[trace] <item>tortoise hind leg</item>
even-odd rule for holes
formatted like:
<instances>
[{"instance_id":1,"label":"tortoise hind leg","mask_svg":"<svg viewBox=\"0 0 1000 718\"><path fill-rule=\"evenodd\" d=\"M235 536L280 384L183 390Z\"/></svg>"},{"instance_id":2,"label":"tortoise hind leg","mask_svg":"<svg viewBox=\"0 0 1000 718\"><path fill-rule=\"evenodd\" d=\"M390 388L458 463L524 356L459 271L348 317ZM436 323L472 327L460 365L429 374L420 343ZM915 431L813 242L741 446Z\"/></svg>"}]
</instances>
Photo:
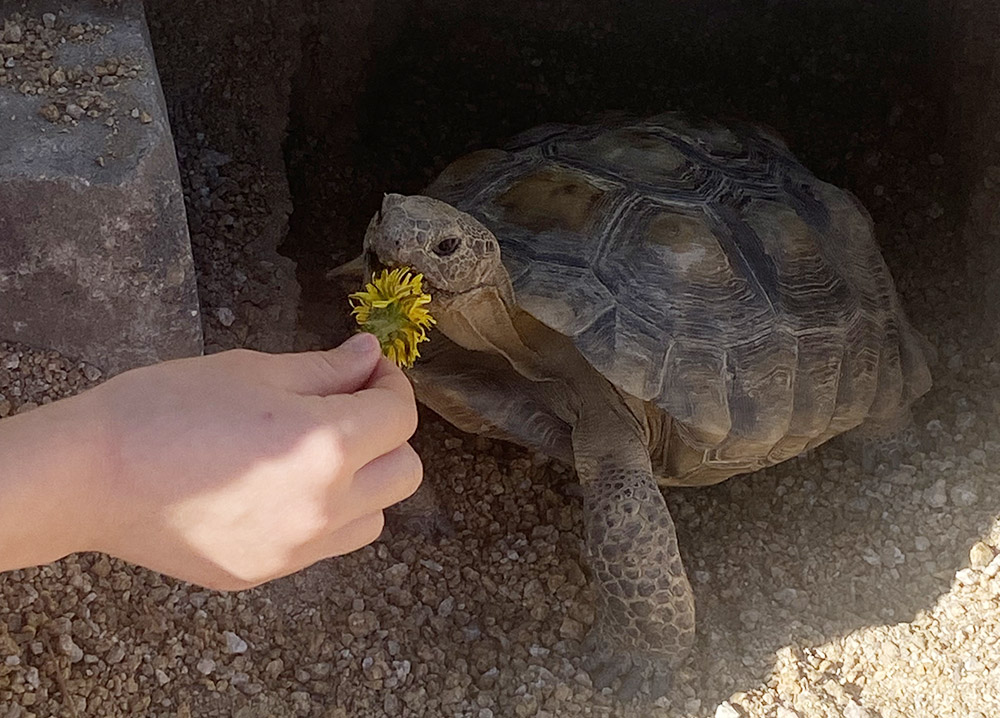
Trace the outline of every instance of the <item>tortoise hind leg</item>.
<instances>
[{"instance_id":1,"label":"tortoise hind leg","mask_svg":"<svg viewBox=\"0 0 1000 718\"><path fill-rule=\"evenodd\" d=\"M851 453L855 455L866 473L882 473L897 469L904 458L917 448L916 431L911 409L911 404L930 390L932 380L928 362L935 360L936 352L932 345L909 324L903 316L897 316L889 325L898 341L885 343L882 349L878 387L867 417L862 424L844 435L845 443Z\"/></svg>"},{"instance_id":2,"label":"tortoise hind leg","mask_svg":"<svg viewBox=\"0 0 1000 718\"><path fill-rule=\"evenodd\" d=\"M843 443L848 453L854 456L865 473L884 473L898 469L905 457L914 451L917 445L915 426L910 410L906 410L888 419L877 420L872 417L856 428L843 435Z\"/></svg>"}]
</instances>

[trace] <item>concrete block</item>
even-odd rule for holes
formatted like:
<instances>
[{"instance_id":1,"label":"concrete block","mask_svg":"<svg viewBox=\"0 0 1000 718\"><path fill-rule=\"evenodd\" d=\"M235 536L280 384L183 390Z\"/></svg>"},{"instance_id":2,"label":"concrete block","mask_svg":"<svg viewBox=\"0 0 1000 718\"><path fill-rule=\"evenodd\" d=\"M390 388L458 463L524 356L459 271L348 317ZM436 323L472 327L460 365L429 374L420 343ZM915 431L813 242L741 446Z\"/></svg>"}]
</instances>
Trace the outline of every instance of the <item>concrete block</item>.
<instances>
[{"instance_id":1,"label":"concrete block","mask_svg":"<svg viewBox=\"0 0 1000 718\"><path fill-rule=\"evenodd\" d=\"M141 2L128 0L113 4L88 0L62 6L40 2L27 4L0 0L0 229L0 338L53 349L94 364L112 374L131 367L203 352L202 333L191 250L174 147Z\"/></svg>"}]
</instances>

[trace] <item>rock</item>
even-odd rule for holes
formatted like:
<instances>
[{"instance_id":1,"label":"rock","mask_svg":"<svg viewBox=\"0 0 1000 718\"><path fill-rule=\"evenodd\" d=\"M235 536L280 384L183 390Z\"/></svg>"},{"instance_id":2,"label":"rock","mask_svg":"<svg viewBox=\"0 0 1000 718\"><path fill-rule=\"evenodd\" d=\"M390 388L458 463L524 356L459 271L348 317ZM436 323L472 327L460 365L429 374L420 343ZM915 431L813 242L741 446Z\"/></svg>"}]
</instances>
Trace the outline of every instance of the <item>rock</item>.
<instances>
[{"instance_id":1,"label":"rock","mask_svg":"<svg viewBox=\"0 0 1000 718\"><path fill-rule=\"evenodd\" d=\"M360 611L349 614L347 621L348 628L353 635L359 637L364 636L374 631L378 626L377 616L371 611Z\"/></svg>"},{"instance_id":2,"label":"rock","mask_svg":"<svg viewBox=\"0 0 1000 718\"><path fill-rule=\"evenodd\" d=\"M59 651L70 660L71 664L81 661L84 656L83 650L77 646L70 635L65 633L58 636L57 643Z\"/></svg>"},{"instance_id":3,"label":"rock","mask_svg":"<svg viewBox=\"0 0 1000 718\"><path fill-rule=\"evenodd\" d=\"M387 568L383 573L383 575L389 584L393 586L401 586L409 571L409 566L404 563L397 563Z\"/></svg>"},{"instance_id":4,"label":"rock","mask_svg":"<svg viewBox=\"0 0 1000 718\"><path fill-rule=\"evenodd\" d=\"M1000 555L993 558L983 570L983 573L986 577L991 578L995 577L1000 571Z\"/></svg>"},{"instance_id":5,"label":"rock","mask_svg":"<svg viewBox=\"0 0 1000 718\"><path fill-rule=\"evenodd\" d=\"M248 645L245 640L244 640L232 631L224 631L223 633L226 643L227 651L231 654L244 654L248 649Z\"/></svg>"},{"instance_id":6,"label":"rock","mask_svg":"<svg viewBox=\"0 0 1000 718\"><path fill-rule=\"evenodd\" d=\"M993 560L995 553L993 549L986 543L979 541L972 546L969 553L970 563L973 568L982 568L987 566Z\"/></svg>"},{"instance_id":7,"label":"rock","mask_svg":"<svg viewBox=\"0 0 1000 718\"><path fill-rule=\"evenodd\" d=\"M975 505L978 500L978 496L974 488L969 483L962 483L951 488L949 495L953 504L960 507L967 507Z\"/></svg>"},{"instance_id":8,"label":"rock","mask_svg":"<svg viewBox=\"0 0 1000 718\"><path fill-rule=\"evenodd\" d=\"M585 637L586 631L583 625L579 622L569 617L565 617L560 626L559 635L564 638L568 638L576 640L581 640Z\"/></svg>"},{"instance_id":9,"label":"rock","mask_svg":"<svg viewBox=\"0 0 1000 718\"><path fill-rule=\"evenodd\" d=\"M216 662L210 658L201 658L196 665L196 670L201 674L206 676L211 674L215 670Z\"/></svg>"},{"instance_id":10,"label":"rock","mask_svg":"<svg viewBox=\"0 0 1000 718\"><path fill-rule=\"evenodd\" d=\"M455 606L455 598L452 596L448 596L440 602L437 611L438 615L445 618L451 615Z\"/></svg>"},{"instance_id":11,"label":"rock","mask_svg":"<svg viewBox=\"0 0 1000 718\"><path fill-rule=\"evenodd\" d=\"M122 644L115 644L108 652L105 658L107 663L113 665L121 662L125 656L125 651Z\"/></svg>"},{"instance_id":12,"label":"rock","mask_svg":"<svg viewBox=\"0 0 1000 718\"><path fill-rule=\"evenodd\" d=\"M4 41L8 43L17 43L21 42L23 35L23 31L20 25L13 21L8 20L4 22L4 28L2 36Z\"/></svg>"},{"instance_id":13,"label":"rock","mask_svg":"<svg viewBox=\"0 0 1000 718\"><path fill-rule=\"evenodd\" d=\"M852 699L847 704L844 708L844 718L870 718L869 712L863 707Z\"/></svg>"},{"instance_id":14,"label":"rock","mask_svg":"<svg viewBox=\"0 0 1000 718\"><path fill-rule=\"evenodd\" d=\"M741 718L740 711L733 706L730 702L725 701L720 704L717 707L714 714L714 718Z\"/></svg>"},{"instance_id":15,"label":"rock","mask_svg":"<svg viewBox=\"0 0 1000 718\"><path fill-rule=\"evenodd\" d=\"M539 707L537 699L533 694L528 694L521 697L516 703L514 709L514 714L519 718L525 718L536 715Z\"/></svg>"},{"instance_id":16,"label":"rock","mask_svg":"<svg viewBox=\"0 0 1000 718\"><path fill-rule=\"evenodd\" d=\"M946 483L944 479L939 479L929 488L925 491L925 499L928 505L934 508L942 508L947 504L948 496L946 490Z\"/></svg>"},{"instance_id":17,"label":"rock","mask_svg":"<svg viewBox=\"0 0 1000 718\"><path fill-rule=\"evenodd\" d=\"M0 312L0 338L55 349L68 356L89 361L113 374L131 367L203 352L200 313L176 156L141 2L133 0L112 4L89 3L73 13L87 41L79 43L52 41L48 48L54 65L71 62L94 65L108 57L131 57L141 69L135 78L113 75L114 84L99 91L108 108L148 107L154 121L109 127L84 115L82 94L57 94L51 83L37 86L32 94L0 91L0 114L4 122L0 140ZM21 26L7 22L4 37L21 36ZM111 31L101 34L87 29L100 23ZM81 121L70 128L64 124L63 114ZM94 161L99 155L106 160L103 166Z\"/></svg>"},{"instance_id":18,"label":"rock","mask_svg":"<svg viewBox=\"0 0 1000 718\"><path fill-rule=\"evenodd\" d=\"M223 326L228 327L232 326L235 321L235 314L231 309L224 307L216 309L216 315L219 321Z\"/></svg>"},{"instance_id":19,"label":"rock","mask_svg":"<svg viewBox=\"0 0 1000 718\"><path fill-rule=\"evenodd\" d=\"M430 570L438 573L442 572L444 569L442 565L432 559L421 559L420 562L421 565Z\"/></svg>"},{"instance_id":20,"label":"rock","mask_svg":"<svg viewBox=\"0 0 1000 718\"><path fill-rule=\"evenodd\" d=\"M967 568L966 569L962 569L956 572L955 577L956 579L961 585L968 586L975 584L978 580L977 572L971 569Z\"/></svg>"}]
</instances>

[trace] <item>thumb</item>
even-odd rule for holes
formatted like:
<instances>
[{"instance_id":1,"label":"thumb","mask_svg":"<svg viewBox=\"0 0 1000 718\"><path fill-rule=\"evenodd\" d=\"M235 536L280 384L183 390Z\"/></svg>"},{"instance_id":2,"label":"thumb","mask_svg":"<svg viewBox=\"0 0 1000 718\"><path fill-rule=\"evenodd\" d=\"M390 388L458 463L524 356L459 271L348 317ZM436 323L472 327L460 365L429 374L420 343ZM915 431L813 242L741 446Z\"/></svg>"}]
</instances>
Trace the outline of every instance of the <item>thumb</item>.
<instances>
[{"instance_id":1,"label":"thumb","mask_svg":"<svg viewBox=\"0 0 1000 718\"><path fill-rule=\"evenodd\" d=\"M271 370L270 383L298 394L321 396L354 392L363 388L368 382L380 360L381 353L378 341L371 333L357 333L337 347L326 351L315 351L275 355L275 365Z\"/></svg>"}]
</instances>

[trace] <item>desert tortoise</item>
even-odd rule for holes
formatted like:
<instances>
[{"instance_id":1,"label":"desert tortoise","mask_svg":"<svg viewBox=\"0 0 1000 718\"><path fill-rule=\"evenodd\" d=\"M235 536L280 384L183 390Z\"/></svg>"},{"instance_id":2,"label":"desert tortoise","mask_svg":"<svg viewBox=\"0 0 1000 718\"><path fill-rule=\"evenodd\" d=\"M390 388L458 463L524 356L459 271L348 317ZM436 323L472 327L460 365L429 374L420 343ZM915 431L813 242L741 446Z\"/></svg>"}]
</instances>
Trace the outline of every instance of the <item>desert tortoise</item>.
<instances>
[{"instance_id":1,"label":"desert tortoise","mask_svg":"<svg viewBox=\"0 0 1000 718\"><path fill-rule=\"evenodd\" d=\"M774 134L753 124L708 122L669 114L594 125L545 125L517 137L503 150L482 150L455 161L419 196L386 195L365 236L366 257L385 266L406 265L424 274L439 328L410 374L420 400L463 430L511 440L574 464L582 487L588 560L597 599L597 618L587 642L597 682L623 678L623 691L632 692L648 677L657 693L694 640L694 602L678 549L673 522L659 487L707 485L787 459L852 429L878 438L905 424L911 403L931 386L923 341L906 319L873 235L871 218L851 194L815 178Z\"/></svg>"}]
</instances>

